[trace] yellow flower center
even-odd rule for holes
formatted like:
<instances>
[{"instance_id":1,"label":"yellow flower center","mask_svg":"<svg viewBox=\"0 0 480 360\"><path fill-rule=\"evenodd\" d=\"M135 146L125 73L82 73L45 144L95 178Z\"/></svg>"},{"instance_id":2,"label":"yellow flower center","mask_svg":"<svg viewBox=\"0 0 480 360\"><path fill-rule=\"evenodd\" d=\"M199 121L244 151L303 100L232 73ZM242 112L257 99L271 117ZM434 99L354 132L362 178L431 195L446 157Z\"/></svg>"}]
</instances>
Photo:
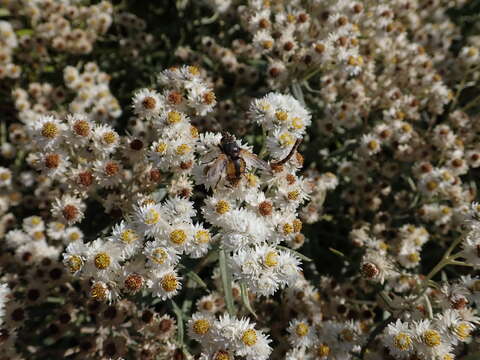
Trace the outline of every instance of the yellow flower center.
<instances>
[{"instance_id":1,"label":"yellow flower center","mask_svg":"<svg viewBox=\"0 0 480 360\"><path fill-rule=\"evenodd\" d=\"M169 237L171 242L172 242L175 244L180 245L184 243L186 241L187 237L187 236L184 230L178 229L171 232Z\"/></svg>"},{"instance_id":2,"label":"yellow flower center","mask_svg":"<svg viewBox=\"0 0 480 360\"><path fill-rule=\"evenodd\" d=\"M0 174L0 178L2 181L6 181L10 179L11 178L11 174L8 172L3 172Z\"/></svg>"},{"instance_id":3,"label":"yellow flower center","mask_svg":"<svg viewBox=\"0 0 480 360\"><path fill-rule=\"evenodd\" d=\"M170 111L167 116L167 121L169 124L173 124L177 123L181 121L181 115L179 112L175 111Z\"/></svg>"},{"instance_id":4,"label":"yellow flower center","mask_svg":"<svg viewBox=\"0 0 480 360\"><path fill-rule=\"evenodd\" d=\"M280 110L276 112L275 115L278 120L284 122L282 121L286 121L288 118L288 113L286 111Z\"/></svg>"},{"instance_id":5,"label":"yellow flower center","mask_svg":"<svg viewBox=\"0 0 480 360\"><path fill-rule=\"evenodd\" d=\"M191 75L199 75L200 73L200 71L198 67L194 66L190 66L189 65L188 70Z\"/></svg>"},{"instance_id":6,"label":"yellow flower center","mask_svg":"<svg viewBox=\"0 0 480 360\"><path fill-rule=\"evenodd\" d=\"M168 147L169 146L165 143L159 143L155 148L155 152L158 153L164 154L166 151Z\"/></svg>"},{"instance_id":7,"label":"yellow flower center","mask_svg":"<svg viewBox=\"0 0 480 360\"><path fill-rule=\"evenodd\" d=\"M193 139L194 138L198 138L199 134L198 129L194 126L190 126L190 133Z\"/></svg>"},{"instance_id":8,"label":"yellow flower center","mask_svg":"<svg viewBox=\"0 0 480 360\"><path fill-rule=\"evenodd\" d=\"M164 264L168 257L168 255L166 251L164 249L160 248L157 248L152 251L152 260L159 264Z\"/></svg>"},{"instance_id":9,"label":"yellow flower center","mask_svg":"<svg viewBox=\"0 0 480 360\"><path fill-rule=\"evenodd\" d=\"M410 124L406 123L401 126L402 131L406 133L408 133L412 131L412 128ZM396 114L402 118L406 117L405 116L403 112L400 112Z\"/></svg>"},{"instance_id":10,"label":"yellow flower center","mask_svg":"<svg viewBox=\"0 0 480 360\"><path fill-rule=\"evenodd\" d=\"M420 258L420 255L416 252L409 254L407 257L410 262L415 263L419 262Z\"/></svg>"},{"instance_id":11,"label":"yellow flower center","mask_svg":"<svg viewBox=\"0 0 480 360\"><path fill-rule=\"evenodd\" d=\"M51 139L57 137L59 131L57 125L53 122L46 122L43 126L41 132L42 136Z\"/></svg>"},{"instance_id":12,"label":"yellow flower center","mask_svg":"<svg viewBox=\"0 0 480 360\"><path fill-rule=\"evenodd\" d=\"M307 335L309 331L309 326L305 323L300 323L296 326L295 331L296 333L299 337L303 337Z\"/></svg>"},{"instance_id":13,"label":"yellow flower center","mask_svg":"<svg viewBox=\"0 0 480 360\"><path fill-rule=\"evenodd\" d=\"M65 229L65 225L59 222L55 222L57 223L54 223L54 228L56 231L60 231Z\"/></svg>"},{"instance_id":14,"label":"yellow flower center","mask_svg":"<svg viewBox=\"0 0 480 360\"><path fill-rule=\"evenodd\" d=\"M83 262L80 256L74 255L70 255L67 261L67 266L70 272L73 273L77 272L78 271L82 268L83 264Z\"/></svg>"},{"instance_id":15,"label":"yellow flower center","mask_svg":"<svg viewBox=\"0 0 480 360\"><path fill-rule=\"evenodd\" d=\"M449 207L443 207L441 211L444 215L447 215L451 213L451 208Z\"/></svg>"},{"instance_id":16,"label":"yellow flower center","mask_svg":"<svg viewBox=\"0 0 480 360\"><path fill-rule=\"evenodd\" d=\"M467 54L469 57L473 57L477 55L478 54L478 50L476 48L470 47L467 52Z\"/></svg>"},{"instance_id":17,"label":"yellow flower center","mask_svg":"<svg viewBox=\"0 0 480 360\"><path fill-rule=\"evenodd\" d=\"M149 210L145 218L145 223L149 225L152 225L158 223L160 219L160 214L153 208Z\"/></svg>"},{"instance_id":18,"label":"yellow flower center","mask_svg":"<svg viewBox=\"0 0 480 360\"><path fill-rule=\"evenodd\" d=\"M441 339L440 335L437 331L433 330L428 330L424 332L422 337L425 344L430 347L435 347L441 344Z\"/></svg>"},{"instance_id":19,"label":"yellow flower center","mask_svg":"<svg viewBox=\"0 0 480 360\"><path fill-rule=\"evenodd\" d=\"M252 329L249 329L245 331L242 336L242 342L247 346L252 346L256 344L257 342L257 336L256 331Z\"/></svg>"},{"instance_id":20,"label":"yellow flower center","mask_svg":"<svg viewBox=\"0 0 480 360\"><path fill-rule=\"evenodd\" d=\"M210 233L206 230L198 230L195 235L195 239L197 243L204 244L209 242L211 238Z\"/></svg>"},{"instance_id":21,"label":"yellow flower center","mask_svg":"<svg viewBox=\"0 0 480 360\"><path fill-rule=\"evenodd\" d=\"M303 120L302 119L298 117L294 117L292 120L291 124L293 128L298 129L302 129L304 126Z\"/></svg>"},{"instance_id":22,"label":"yellow flower center","mask_svg":"<svg viewBox=\"0 0 480 360\"><path fill-rule=\"evenodd\" d=\"M206 92L203 96L203 102L208 105L209 105L213 104L216 100L216 97L214 92L210 91L208 92Z\"/></svg>"},{"instance_id":23,"label":"yellow flower center","mask_svg":"<svg viewBox=\"0 0 480 360\"><path fill-rule=\"evenodd\" d=\"M324 357L329 355L330 353L330 347L325 344L321 344L317 349L317 355L320 357Z\"/></svg>"},{"instance_id":24,"label":"yellow flower center","mask_svg":"<svg viewBox=\"0 0 480 360\"><path fill-rule=\"evenodd\" d=\"M80 234L77 232L72 232L69 236L70 241L75 241L79 239L80 238Z\"/></svg>"},{"instance_id":25,"label":"yellow flower center","mask_svg":"<svg viewBox=\"0 0 480 360\"><path fill-rule=\"evenodd\" d=\"M289 223L285 223L283 226L283 231L284 235L286 235L290 234L294 231L294 227L290 224Z\"/></svg>"},{"instance_id":26,"label":"yellow flower center","mask_svg":"<svg viewBox=\"0 0 480 360\"><path fill-rule=\"evenodd\" d=\"M368 142L367 146L369 149L369 150L373 151L377 149L378 149L379 146L377 141L376 140L372 140Z\"/></svg>"},{"instance_id":27,"label":"yellow flower center","mask_svg":"<svg viewBox=\"0 0 480 360\"><path fill-rule=\"evenodd\" d=\"M264 260L265 265L269 267L273 267L277 265L278 263L278 253L274 251L271 251L267 253Z\"/></svg>"},{"instance_id":28,"label":"yellow flower center","mask_svg":"<svg viewBox=\"0 0 480 360\"><path fill-rule=\"evenodd\" d=\"M189 145L185 144L181 144L175 150L178 155L184 155L190 152L191 151L191 147Z\"/></svg>"},{"instance_id":29,"label":"yellow flower center","mask_svg":"<svg viewBox=\"0 0 480 360\"><path fill-rule=\"evenodd\" d=\"M137 240L138 238L138 236L134 230L130 229L125 229L120 235L120 240L125 243L129 244Z\"/></svg>"},{"instance_id":30,"label":"yellow flower center","mask_svg":"<svg viewBox=\"0 0 480 360\"><path fill-rule=\"evenodd\" d=\"M269 40L266 40L261 43L261 44L264 49L271 49L273 46L273 41Z\"/></svg>"},{"instance_id":31,"label":"yellow flower center","mask_svg":"<svg viewBox=\"0 0 480 360\"><path fill-rule=\"evenodd\" d=\"M97 253L94 258L94 264L96 268L102 270L106 269L110 266L111 260L110 256L107 253L103 252L99 252L101 253Z\"/></svg>"},{"instance_id":32,"label":"yellow flower center","mask_svg":"<svg viewBox=\"0 0 480 360\"><path fill-rule=\"evenodd\" d=\"M84 120L78 120L74 123L73 128L73 129L76 135L81 136L88 136L90 132L90 126L88 122Z\"/></svg>"},{"instance_id":33,"label":"yellow flower center","mask_svg":"<svg viewBox=\"0 0 480 360\"><path fill-rule=\"evenodd\" d=\"M297 233L301 231L302 229L302 224L301 220L297 219L295 219L294 221L293 219L292 225L293 223L294 232L298 232Z\"/></svg>"},{"instance_id":34,"label":"yellow flower center","mask_svg":"<svg viewBox=\"0 0 480 360\"><path fill-rule=\"evenodd\" d=\"M259 106L262 111L267 111L271 109L271 108L270 104L266 102L262 102Z\"/></svg>"},{"instance_id":35,"label":"yellow flower center","mask_svg":"<svg viewBox=\"0 0 480 360\"><path fill-rule=\"evenodd\" d=\"M101 301L106 299L108 294L108 290L105 285L104 285L100 283L96 283L92 285L91 289L90 294L93 299Z\"/></svg>"},{"instance_id":36,"label":"yellow flower center","mask_svg":"<svg viewBox=\"0 0 480 360\"><path fill-rule=\"evenodd\" d=\"M222 215L226 213L230 210L230 206L229 203L223 200L221 200L217 202L216 207L215 209L217 213Z\"/></svg>"},{"instance_id":37,"label":"yellow flower center","mask_svg":"<svg viewBox=\"0 0 480 360\"><path fill-rule=\"evenodd\" d=\"M255 187L257 185L258 181L258 177L253 174L249 173L245 175L247 176L246 177L247 181L249 187Z\"/></svg>"},{"instance_id":38,"label":"yellow flower center","mask_svg":"<svg viewBox=\"0 0 480 360\"><path fill-rule=\"evenodd\" d=\"M294 190L290 192L289 191L287 195L288 199L288 200L293 201L297 200L299 198L300 192L298 190Z\"/></svg>"},{"instance_id":39,"label":"yellow flower center","mask_svg":"<svg viewBox=\"0 0 480 360\"><path fill-rule=\"evenodd\" d=\"M438 188L438 183L436 181L432 180L428 182L427 182L426 186L429 191L433 191Z\"/></svg>"},{"instance_id":40,"label":"yellow flower center","mask_svg":"<svg viewBox=\"0 0 480 360\"><path fill-rule=\"evenodd\" d=\"M103 142L108 145L111 145L115 143L117 139L117 134L114 132L113 131L109 131L109 132L104 133L102 137Z\"/></svg>"},{"instance_id":41,"label":"yellow flower center","mask_svg":"<svg viewBox=\"0 0 480 360\"><path fill-rule=\"evenodd\" d=\"M224 351L220 351L216 354L215 359L216 360L230 360L230 357L228 353Z\"/></svg>"},{"instance_id":42,"label":"yellow flower center","mask_svg":"<svg viewBox=\"0 0 480 360\"><path fill-rule=\"evenodd\" d=\"M210 327L210 323L208 320L204 319L199 319L194 322L192 327L195 333L200 335L204 335L209 331Z\"/></svg>"},{"instance_id":43,"label":"yellow flower center","mask_svg":"<svg viewBox=\"0 0 480 360\"><path fill-rule=\"evenodd\" d=\"M470 335L470 330L471 332L470 326L466 323L462 323L455 327L454 331L458 338L459 338L462 340L466 340Z\"/></svg>"},{"instance_id":44,"label":"yellow flower center","mask_svg":"<svg viewBox=\"0 0 480 360\"><path fill-rule=\"evenodd\" d=\"M288 133L284 133L279 136L280 145L283 147L288 147L292 146L295 142L295 138L292 134Z\"/></svg>"},{"instance_id":45,"label":"yellow flower center","mask_svg":"<svg viewBox=\"0 0 480 360\"><path fill-rule=\"evenodd\" d=\"M32 216L34 217L31 217L31 224L33 225L37 225L41 224L42 221L40 217L36 216Z\"/></svg>"},{"instance_id":46,"label":"yellow flower center","mask_svg":"<svg viewBox=\"0 0 480 360\"><path fill-rule=\"evenodd\" d=\"M403 351L405 351L409 350L412 346L412 340L410 336L408 334L400 332L394 338L394 342L393 342L395 347Z\"/></svg>"},{"instance_id":47,"label":"yellow flower center","mask_svg":"<svg viewBox=\"0 0 480 360\"><path fill-rule=\"evenodd\" d=\"M36 240L40 240L44 238L45 236L43 232L41 231L37 231L33 233L33 238Z\"/></svg>"},{"instance_id":48,"label":"yellow flower center","mask_svg":"<svg viewBox=\"0 0 480 360\"><path fill-rule=\"evenodd\" d=\"M178 280L177 280L175 275L173 274L167 274L162 278L161 283L162 288L167 292L171 292L176 290L178 286Z\"/></svg>"}]
</instances>

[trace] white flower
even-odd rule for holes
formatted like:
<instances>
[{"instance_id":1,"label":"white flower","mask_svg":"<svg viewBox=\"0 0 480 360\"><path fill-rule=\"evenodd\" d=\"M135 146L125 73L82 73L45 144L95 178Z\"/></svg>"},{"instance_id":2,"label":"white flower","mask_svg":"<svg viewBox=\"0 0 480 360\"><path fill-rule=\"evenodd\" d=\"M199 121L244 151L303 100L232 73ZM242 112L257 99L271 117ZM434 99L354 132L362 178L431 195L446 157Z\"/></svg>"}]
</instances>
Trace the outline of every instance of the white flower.
<instances>
[{"instance_id":1,"label":"white flower","mask_svg":"<svg viewBox=\"0 0 480 360\"><path fill-rule=\"evenodd\" d=\"M164 212L163 207L154 203L150 203L136 207L134 214L135 222L139 230L147 236L155 237L159 234L165 229L167 225Z\"/></svg>"},{"instance_id":2,"label":"white flower","mask_svg":"<svg viewBox=\"0 0 480 360\"><path fill-rule=\"evenodd\" d=\"M31 237L27 234L21 230L10 230L5 236L5 240L9 248L16 248L30 241L31 241Z\"/></svg>"},{"instance_id":3,"label":"white flower","mask_svg":"<svg viewBox=\"0 0 480 360\"><path fill-rule=\"evenodd\" d=\"M47 116L42 116L36 121L31 124L30 130L33 138L38 148L54 149L63 139L64 133L67 129L65 124L62 123L57 119L52 116L45 115Z\"/></svg>"},{"instance_id":4,"label":"white flower","mask_svg":"<svg viewBox=\"0 0 480 360\"><path fill-rule=\"evenodd\" d=\"M99 238L87 244L88 248L86 256L86 262L83 271L84 275L93 277L96 279L108 282L108 281L113 280L116 275L116 273L120 268L119 262L124 259L120 256L122 255L122 250L118 244L111 241L106 241Z\"/></svg>"},{"instance_id":5,"label":"white flower","mask_svg":"<svg viewBox=\"0 0 480 360\"><path fill-rule=\"evenodd\" d=\"M120 246L122 250L122 258L129 258L135 255L143 245L143 238L142 236L133 224L130 224L122 220L121 223L114 226L109 240L117 242Z\"/></svg>"},{"instance_id":6,"label":"white flower","mask_svg":"<svg viewBox=\"0 0 480 360\"><path fill-rule=\"evenodd\" d=\"M397 321L388 325L382 337L382 341L387 347L391 355L396 358L401 359L408 357L414 352L414 346L415 336L413 332L410 328L408 323L404 322L397 318Z\"/></svg>"},{"instance_id":7,"label":"white flower","mask_svg":"<svg viewBox=\"0 0 480 360\"><path fill-rule=\"evenodd\" d=\"M102 156L106 156L114 152L118 146L120 142L120 137L110 126L106 125L96 125L93 131L93 147L96 152Z\"/></svg>"},{"instance_id":8,"label":"white flower","mask_svg":"<svg viewBox=\"0 0 480 360\"><path fill-rule=\"evenodd\" d=\"M158 116L160 112L164 106L163 102L160 97L156 91L145 89L143 89L134 94L133 100L133 104L134 112L138 115L143 118L150 119Z\"/></svg>"},{"instance_id":9,"label":"white flower","mask_svg":"<svg viewBox=\"0 0 480 360\"><path fill-rule=\"evenodd\" d=\"M367 279L378 282L381 284L387 279L391 278L395 273L391 261L384 255L378 253L374 251L368 251L363 257L360 267L362 275Z\"/></svg>"},{"instance_id":10,"label":"white flower","mask_svg":"<svg viewBox=\"0 0 480 360\"><path fill-rule=\"evenodd\" d=\"M211 329L213 328L215 319L211 314L203 312L198 312L193 314L192 313L192 317L188 322L188 333L191 338L196 340L202 344L205 348L211 341Z\"/></svg>"},{"instance_id":11,"label":"white flower","mask_svg":"<svg viewBox=\"0 0 480 360\"><path fill-rule=\"evenodd\" d=\"M223 220L222 224L223 230L219 233L221 234L222 244L228 249L236 249L251 245L258 244L267 241L270 237L272 229L266 223L263 218L248 210L244 209L233 209Z\"/></svg>"},{"instance_id":12,"label":"white flower","mask_svg":"<svg viewBox=\"0 0 480 360\"><path fill-rule=\"evenodd\" d=\"M68 194L64 194L61 198L57 198L52 206L52 215L60 221L64 222L70 225L79 222L83 219L84 215L84 211L86 207L82 200L78 198L72 196Z\"/></svg>"},{"instance_id":13,"label":"white flower","mask_svg":"<svg viewBox=\"0 0 480 360\"><path fill-rule=\"evenodd\" d=\"M84 233L78 227L74 226L73 227L69 227L65 229L63 238L65 243L68 244L74 241L81 240L83 240L84 236Z\"/></svg>"},{"instance_id":14,"label":"white flower","mask_svg":"<svg viewBox=\"0 0 480 360\"><path fill-rule=\"evenodd\" d=\"M205 255L208 251L210 247L212 241L212 237L210 231L206 229L200 224L193 224L193 236L192 241L190 246L186 248L185 253L189 255L190 257L195 258L200 258Z\"/></svg>"},{"instance_id":15,"label":"white flower","mask_svg":"<svg viewBox=\"0 0 480 360\"><path fill-rule=\"evenodd\" d=\"M68 123L68 130L66 136L66 142L74 146L79 147L85 146L91 138L93 133L93 125L86 115L78 113L74 113L76 114L67 115L66 119Z\"/></svg>"},{"instance_id":16,"label":"white flower","mask_svg":"<svg viewBox=\"0 0 480 360\"><path fill-rule=\"evenodd\" d=\"M53 179L62 179L65 173L71 164L70 165L69 156L65 152L60 150L60 151L51 152L47 151L48 152L31 153L27 159L27 162L30 158L33 163L32 165L39 169L45 175Z\"/></svg>"},{"instance_id":17,"label":"white flower","mask_svg":"<svg viewBox=\"0 0 480 360\"><path fill-rule=\"evenodd\" d=\"M82 270L85 264L86 259L88 254L88 246L82 242L84 241L80 239L79 240L73 241L68 245L63 254L63 263L72 274L79 274Z\"/></svg>"},{"instance_id":18,"label":"white flower","mask_svg":"<svg viewBox=\"0 0 480 360\"><path fill-rule=\"evenodd\" d=\"M220 319L215 322L211 332L212 340L215 349L229 350L234 351L237 356L242 356L249 360L264 360L268 359L272 350L269 345L270 340L263 332L255 329L248 319L244 318L239 320L231 317L225 313Z\"/></svg>"},{"instance_id":19,"label":"white flower","mask_svg":"<svg viewBox=\"0 0 480 360\"><path fill-rule=\"evenodd\" d=\"M164 206L165 213L169 218L170 221L188 221L196 215L196 211L193 205L195 204L189 200L184 198L178 197L171 197L166 200L163 206Z\"/></svg>"},{"instance_id":20,"label":"white flower","mask_svg":"<svg viewBox=\"0 0 480 360\"><path fill-rule=\"evenodd\" d=\"M443 333L443 329L440 329L429 320L421 320L421 321L413 323L413 331L415 335L415 348L418 355L427 359L439 358L451 351L451 344Z\"/></svg>"},{"instance_id":21,"label":"white flower","mask_svg":"<svg viewBox=\"0 0 480 360\"><path fill-rule=\"evenodd\" d=\"M166 269L161 271L156 271L151 274L152 286L151 290L153 295L158 297L162 300L165 300L171 298L176 295L181 288L181 279L173 268Z\"/></svg>"},{"instance_id":22,"label":"white flower","mask_svg":"<svg viewBox=\"0 0 480 360\"><path fill-rule=\"evenodd\" d=\"M49 238L56 240L61 240L65 235L65 230L66 228L64 223L63 222L55 221L51 221L48 225L47 230L47 234Z\"/></svg>"},{"instance_id":23,"label":"white flower","mask_svg":"<svg viewBox=\"0 0 480 360\"><path fill-rule=\"evenodd\" d=\"M122 166L120 162L114 160L106 159L98 160L94 162L94 175L97 180L99 185L106 188L111 188L117 185L121 182L123 177Z\"/></svg>"},{"instance_id":24,"label":"white flower","mask_svg":"<svg viewBox=\"0 0 480 360\"><path fill-rule=\"evenodd\" d=\"M289 334L289 341L291 346L301 348L308 348L312 346L316 342L317 338L315 333L315 329L309 323L307 319L294 319L290 321L287 331Z\"/></svg>"},{"instance_id":25,"label":"white flower","mask_svg":"<svg viewBox=\"0 0 480 360\"><path fill-rule=\"evenodd\" d=\"M447 342L449 342L456 346L460 342L466 342L470 338L471 334L475 327L472 323L462 320L458 311L451 309L447 309L441 314L439 314L436 320L439 328L444 330L444 334L445 334L447 338Z\"/></svg>"},{"instance_id":26,"label":"white flower","mask_svg":"<svg viewBox=\"0 0 480 360\"><path fill-rule=\"evenodd\" d=\"M40 232L44 231L45 227L45 226L44 222L42 218L38 216L29 216L31 217L24 218L22 224L23 229L26 233L31 234L32 234L39 231Z\"/></svg>"},{"instance_id":27,"label":"white flower","mask_svg":"<svg viewBox=\"0 0 480 360\"><path fill-rule=\"evenodd\" d=\"M11 170L7 168L3 167L0 167L0 187L8 187L11 185L12 175Z\"/></svg>"},{"instance_id":28,"label":"white flower","mask_svg":"<svg viewBox=\"0 0 480 360\"><path fill-rule=\"evenodd\" d=\"M143 249L143 253L148 259L147 266L158 269L167 269L172 267L176 265L179 261L179 257L177 252L171 247L166 246L161 242L157 240L153 240L155 241L150 241L145 244L145 248Z\"/></svg>"}]
</instances>

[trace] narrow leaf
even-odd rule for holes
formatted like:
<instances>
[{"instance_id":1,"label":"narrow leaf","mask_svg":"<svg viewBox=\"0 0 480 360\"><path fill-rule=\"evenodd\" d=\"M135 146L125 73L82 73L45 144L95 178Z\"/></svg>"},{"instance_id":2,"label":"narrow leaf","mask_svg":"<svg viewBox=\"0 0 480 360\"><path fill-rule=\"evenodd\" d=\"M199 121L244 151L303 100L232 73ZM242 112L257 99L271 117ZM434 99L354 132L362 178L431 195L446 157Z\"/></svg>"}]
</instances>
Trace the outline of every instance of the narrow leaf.
<instances>
[{"instance_id":1,"label":"narrow leaf","mask_svg":"<svg viewBox=\"0 0 480 360\"><path fill-rule=\"evenodd\" d=\"M219 251L219 264L221 276L222 283L225 295L225 300L228 312L231 316L235 315L234 302L232 292L232 282L230 270L227 263L225 250L221 249Z\"/></svg>"},{"instance_id":2,"label":"narrow leaf","mask_svg":"<svg viewBox=\"0 0 480 360\"><path fill-rule=\"evenodd\" d=\"M206 284L201 278L199 275L192 271L189 271L187 274L187 276L201 287L208 289L207 285Z\"/></svg>"},{"instance_id":3,"label":"narrow leaf","mask_svg":"<svg viewBox=\"0 0 480 360\"><path fill-rule=\"evenodd\" d=\"M330 251L336 255L340 256L341 257L345 257L345 254L340 251L333 248L329 248Z\"/></svg>"},{"instance_id":4,"label":"narrow leaf","mask_svg":"<svg viewBox=\"0 0 480 360\"><path fill-rule=\"evenodd\" d=\"M241 293L241 297L244 305L251 314L256 318L257 318L257 316L251 305L248 294L248 289L245 283L242 282L240 285Z\"/></svg>"},{"instance_id":5,"label":"narrow leaf","mask_svg":"<svg viewBox=\"0 0 480 360\"><path fill-rule=\"evenodd\" d=\"M177 322L177 340L180 347L183 346L184 336L184 332L183 315L182 311L179 307L175 302L176 301L171 300L174 312L176 314Z\"/></svg>"}]
</instances>

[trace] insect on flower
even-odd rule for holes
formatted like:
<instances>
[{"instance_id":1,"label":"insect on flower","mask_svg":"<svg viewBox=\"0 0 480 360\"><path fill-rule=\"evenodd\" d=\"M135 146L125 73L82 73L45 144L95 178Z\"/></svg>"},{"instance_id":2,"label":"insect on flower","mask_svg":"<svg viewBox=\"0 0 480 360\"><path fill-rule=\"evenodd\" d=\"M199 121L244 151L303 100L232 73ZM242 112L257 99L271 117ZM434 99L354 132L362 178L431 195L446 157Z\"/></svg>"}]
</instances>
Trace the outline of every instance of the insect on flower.
<instances>
[{"instance_id":1,"label":"insect on flower","mask_svg":"<svg viewBox=\"0 0 480 360\"><path fill-rule=\"evenodd\" d=\"M208 181L212 183L215 182L215 188L217 185L221 178L223 172L226 171L226 180L233 186L237 186L241 178L241 176L245 174L247 168L251 167L255 167L263 170L270 171L268 163L262 160L250 152L241 148L237 143L232 135L227 133L222 135L222 138L219 147L222 153L206 167L205 171Z\"/></svg>"},{"instance_id":2,"label":"insect on flower","mask_svg":"<svg viewBox=\"0 0 480 360\"><path fill-rule=\"evenodd\" d=\"M297 139L289 153L285 158L276 162L272 163L271 162L271 166L279 166L284 164L290 160L297 150L302 141L302 139L301 138L297 138Z\"/></svg>"}]
</instances>

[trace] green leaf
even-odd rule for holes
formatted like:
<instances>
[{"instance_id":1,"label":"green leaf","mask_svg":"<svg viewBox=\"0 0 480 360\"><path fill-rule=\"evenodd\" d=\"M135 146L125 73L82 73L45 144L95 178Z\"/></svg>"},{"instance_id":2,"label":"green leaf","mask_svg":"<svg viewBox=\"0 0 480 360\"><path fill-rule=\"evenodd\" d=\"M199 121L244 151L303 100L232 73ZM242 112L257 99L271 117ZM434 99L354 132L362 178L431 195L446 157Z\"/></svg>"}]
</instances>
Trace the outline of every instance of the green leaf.
<instances>
[{"instance_id":1,"label":"green leaf","mask_svg":"<svg viewBox=\"0 0 480 360\"><path fill-rule=\"evenodd\" d=\"M173 309L177 319L177 339L179 346L183 346L184 336L184 335L183 312L175 302L176 301L171 300Z\"/></svg>"},{"instance_id":2,"label":"green leaf","mask_svg":"<svg viewBox=\"0 0 480 360\"><path fill-rule=\"evenodd\" d=\"M203 281L199 275L192 271L188 271L186 275L192 280L196 283L201 287L208 289L208 287L204 281Z\"/></svg>"},{"instance_id":3,"label":"green leaf","mask_svg":"<svg viewBox=\"0 0 480 360\"><path fill-rule=\"evenodd\" d=\"M287 247L279 245L277 245L277 247L278 249L288 251L292 253L298 257L302 260L306 262L312 262L312 259L302 254L301 253Z\"/></svg>"},{"instance_id":4,"label":"green leaf","mask_svg":"<svg viewBox=\"0 0 480 360\"><path fill-rule=\"evenodd\" d=\"M336 255L337 255L344 258L345 256L345 254L340 251L333 248L329 248L330 251Z\"/></svg>"},{"instance_id":5,"label":"green leaf","mask_svg":"<svg viewBox=\"0 0 480 360\"><path fill-rule=\"evenodd\" d=\"M22 29L16 30L16 34L19 36L32 35L34 33L33 29L29 29L25 28L26 29Z\"/></svg>"},{"instance_id":6,"label":"green leaf","mask_svg":"<svg viewBox=\"0 0 480 360\"><path fill-rule=\"evenodd\" d=\"M241 293L241 297L244 305L251 314L256 318L257 318L257 316L251 305L248 294L248 289L245 283L241 282L240 285Z\"/></svg>"},{"instance_id":7,"label":"green leaf","mask_svg":"<svg viewBox=\"0 0 480 360\"><path fill-rule=\"evenodd\" d=\"M226 260L226 255L225 250L221 249L219 251L219 265L222 283L225 295L225 300L228 312L232 316L236 315L235 314L234 302L232 292L232 282L231 273Z\"/></svg>"}]
</instances>

